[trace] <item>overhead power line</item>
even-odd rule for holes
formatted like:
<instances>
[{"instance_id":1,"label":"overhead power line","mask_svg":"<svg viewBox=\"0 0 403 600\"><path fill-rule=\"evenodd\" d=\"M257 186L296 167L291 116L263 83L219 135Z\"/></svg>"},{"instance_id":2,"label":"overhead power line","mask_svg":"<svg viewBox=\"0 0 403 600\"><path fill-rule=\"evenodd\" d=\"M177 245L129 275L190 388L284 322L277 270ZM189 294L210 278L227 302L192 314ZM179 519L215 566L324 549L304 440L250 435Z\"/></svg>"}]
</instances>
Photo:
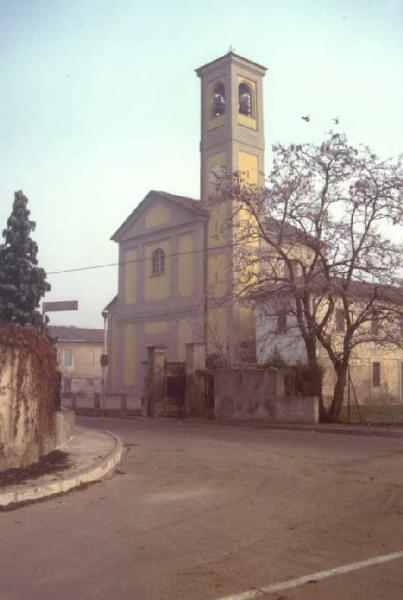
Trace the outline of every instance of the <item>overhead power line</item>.
<instances>
[{"instance_id":1,"label":"overhead power line","mask_svg":"<svg viewBox=\"0 0 403 600\"><path fill-rule=\"evenodd\" d=\"M120 261L109 263L105 263L59 270L55 271L47 271L47 275L54 275L66 273L71 273L94 270L98 269L118 266L128 264L145 262L152 259L143 257L145 258L138 258L125 261ZM166 258L171 258L183 255L195 254L201 252L232 248L238 244L226 244L224 245L211 247L206 249L206 248L166 254Z\"/></svg>"}]
</instances>

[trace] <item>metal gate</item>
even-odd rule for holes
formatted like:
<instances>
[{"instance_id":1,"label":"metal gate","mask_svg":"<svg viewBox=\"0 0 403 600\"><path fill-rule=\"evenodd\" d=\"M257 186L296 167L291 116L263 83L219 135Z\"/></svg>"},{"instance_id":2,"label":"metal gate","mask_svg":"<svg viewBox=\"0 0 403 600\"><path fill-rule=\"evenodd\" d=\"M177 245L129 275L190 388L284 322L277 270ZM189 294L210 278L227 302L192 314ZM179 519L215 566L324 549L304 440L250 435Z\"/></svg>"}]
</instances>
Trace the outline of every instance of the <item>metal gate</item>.
<instances>
[{"instance_id":1,"label":"metal gate","mask_svg":"<svg viewBox=\"0 0 403 600\"><path fill-rule=\"evenodd\" d=\"M166 403L165 416L184 416L185 398L185 367L184 363L174 362L165 362L165 387Z\"/></svg>"},{"instance_id":2,"label":"metal gate","mask_svg":"<svg viewBox=\"0 0 403 600\"><path fill-rule=\"evenodd\" d=\"M168 375L166 378L166 394L167 398L179 400L184 400L185 396L185 376L181 374L182 375Z\"/></svg>"},{"instance_id":3,"label":"metal gate","mask_svg":"<svg viewBox=\"0 0 403 600\"><path fill-rule=\"evenodd\" d=\"M205 377L205 402L207 417L213 419L214 417L214 373L207 373Z\"/></svg>"}]
</instances>

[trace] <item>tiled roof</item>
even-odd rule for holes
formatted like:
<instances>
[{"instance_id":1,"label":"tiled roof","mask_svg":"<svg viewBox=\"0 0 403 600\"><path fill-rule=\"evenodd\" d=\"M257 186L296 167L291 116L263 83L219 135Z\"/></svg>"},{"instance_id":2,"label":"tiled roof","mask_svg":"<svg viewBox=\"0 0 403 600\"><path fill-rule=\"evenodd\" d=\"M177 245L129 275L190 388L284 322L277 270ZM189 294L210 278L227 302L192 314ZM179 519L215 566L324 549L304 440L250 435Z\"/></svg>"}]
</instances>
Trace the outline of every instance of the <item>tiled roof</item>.
<instances>
[{"instance_id":1,"label":"tiled roof","mask_svg":"<svg viewBox=\"0 0 403 600\"><path fill-rule=\"evenodd\" d=\"M385 285L361 281L352 280L349 285L347 295L357 299L365 299L373 297L385 302L388 302L402 306L403 304L403 288L399 286ZM345 284L345 280L341 278L335 278L332 280L335 291L342 290Z\"/></svg>"},{"instance_id":2,"label":"tiled roof","mask_svg":"<svg viewBox=\"0 0 403 600\"><path fill-rule=\"evenodd\" d=\"M111 301L106 305L104 310L108 310L110 309L117 303L118 297L116 294Z\"/></svg>"},{"instance_id":3,"label":"tiled roof","mask_svg":"<svg viewBox=\"0 0 403 600\"><path fill-rule=\"evenodd\" d=\"M309 234L285 221L283 221L269 217L266 217L264 221L264 225L267 232L276 235L282 235L284 239L295 241L300 241L301 243L309 241L314 242L316 238ZM321 241L321 245L323 244Z\"/></svg>"},{"instance_id":4,"label":"tiled roof","mask_svg":"<svg viewBox=\"0 0 403 600\"><path fill-rule=\"evenodd\" d=\"M326 295L328 292L335 296L342 295L353 300L369 300L373 298L382 302L403 306L403 287L377 284L363 281L351 280L346 288L346 280L339 277L333 277L327 279L319 272L314 275L310 281L306 282L302 276L296 280L297 287L304 288L317 295ZM254 291L249 295L254 298L264 297L271 293L275 293L286 294L290 293L290 285L285 281L280 280L271 283L263 284L260 289Z\"/></svg>"},{"instance_id":5,"label":"tiled roof","mask_svg":"<svg viewBox=\"0 0 403 600\"><path fill-rule=\"evenodd\" d=\"M207 217L208 212L203 206L202 201L188 197L173 194L162 191L150 190L153 192L170 201L172 201L184 207L194 211Z\"/></svg>"},{"instance_id":6,"label":"tiled roof","mask_svg":"<svg viewBox=\"0 0 403 600\"><path fill-rule=\"evenodd\" d=\"M50 336L57 339L57 341L96 343L102 344L104 340L104 333L103 329L82 328L71 326L63 326L49 325L48 329Z\"/></svg>"}]
</instances>

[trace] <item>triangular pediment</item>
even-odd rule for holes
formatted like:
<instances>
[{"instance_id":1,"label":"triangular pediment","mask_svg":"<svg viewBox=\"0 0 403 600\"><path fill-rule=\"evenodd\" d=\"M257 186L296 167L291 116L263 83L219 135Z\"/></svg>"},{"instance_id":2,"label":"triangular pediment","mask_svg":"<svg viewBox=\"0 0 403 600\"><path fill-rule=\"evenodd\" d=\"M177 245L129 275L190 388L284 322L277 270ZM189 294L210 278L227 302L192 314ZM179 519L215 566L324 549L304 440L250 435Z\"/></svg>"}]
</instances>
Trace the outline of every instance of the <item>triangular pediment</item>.
<instances>
[{"instance_id":1,"label":"triangular pediment","mask_svg":"<svg viewBox=\"0 0 403 600\"><path fill-rule=\"evenodd\" d=\"M201 219L206 219L209 213L204 209L199 201L190 198L152 190L146 196L127 218L112 236L111 239L117 242L123 242L152 232Z\"/></svg>"}]
</instances>

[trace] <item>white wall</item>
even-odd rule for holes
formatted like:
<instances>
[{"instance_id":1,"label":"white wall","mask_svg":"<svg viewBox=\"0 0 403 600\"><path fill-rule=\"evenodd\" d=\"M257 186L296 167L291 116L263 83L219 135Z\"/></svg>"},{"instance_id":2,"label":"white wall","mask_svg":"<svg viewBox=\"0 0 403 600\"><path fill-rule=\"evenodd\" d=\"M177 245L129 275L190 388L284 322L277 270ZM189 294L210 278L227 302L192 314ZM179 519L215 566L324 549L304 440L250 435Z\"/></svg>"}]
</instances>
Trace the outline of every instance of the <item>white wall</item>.
<instances>
[{"instance_id":1,"label":"white wall","mask_svg":"<svg viewBox=\"0 0 403 600\"><path fill-rule=\"evenodd\" d=\"M287 329L283 333L278 331L277 314L281 309L280 299L267 299L257 301L255 310L256 320L256 332L257 362L261 365L272 357L274 353L278 352L287 363L292 364L299 362L306 362L306 354L305 345L294 315L287 314Z\"/></svg>"}]
</instances>

